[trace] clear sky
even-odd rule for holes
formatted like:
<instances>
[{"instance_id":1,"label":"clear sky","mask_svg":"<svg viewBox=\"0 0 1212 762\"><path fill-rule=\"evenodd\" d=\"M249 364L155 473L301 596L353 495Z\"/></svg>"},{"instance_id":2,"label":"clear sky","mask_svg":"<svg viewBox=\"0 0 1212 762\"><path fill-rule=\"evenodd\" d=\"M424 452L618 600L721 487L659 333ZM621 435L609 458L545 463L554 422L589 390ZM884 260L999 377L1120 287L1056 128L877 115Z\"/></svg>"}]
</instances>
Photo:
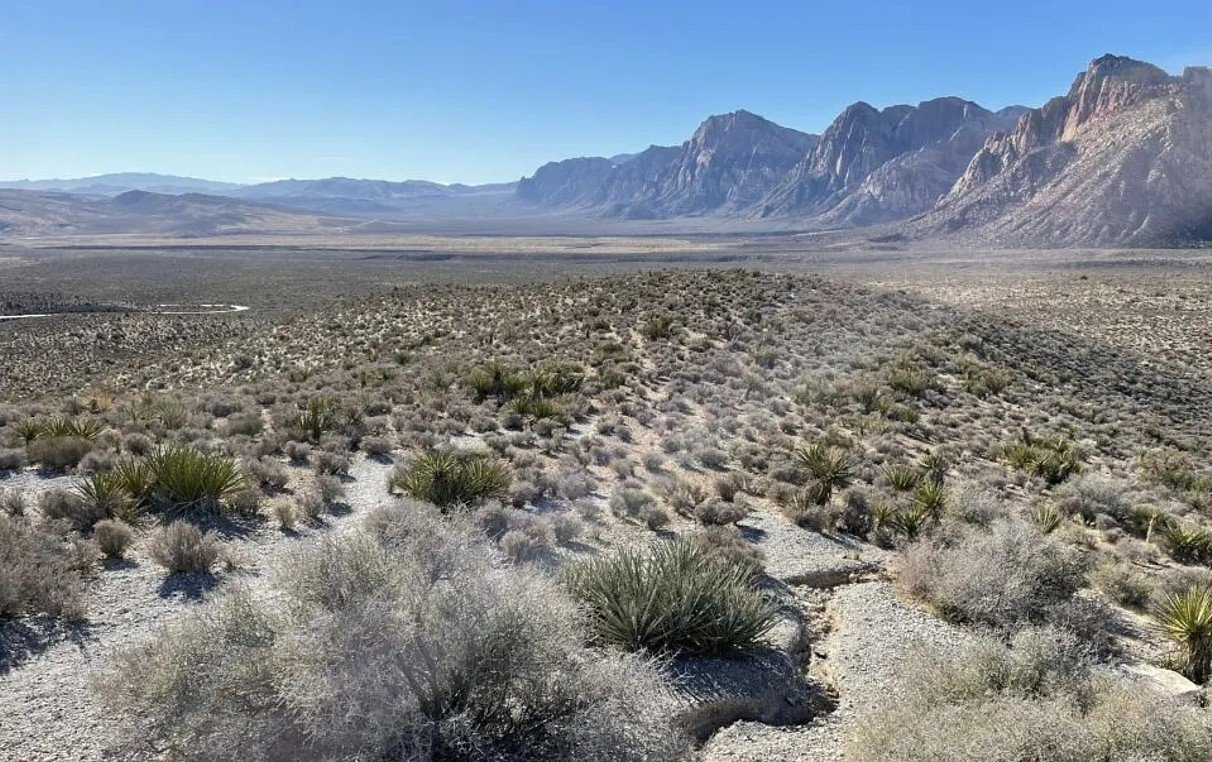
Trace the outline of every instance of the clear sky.
<instances>
[{"instance_id":1,"label":"clear sky","mask_svg":"<svg viewBox=\"0 0 1212 762\"><path fill-rule=\"evenodd\" d=\"M348 176L478 183L513 180L551 159L582 155L606 155L684 141L704 116L744 108L791 127L819 133L844 106L858 99L880 106L955 94L995 108L1015 103L1035 105L1064 90L1090 59L1108 51L1148 60L1174 72L1189 64L1212 64L1212 0L1004 2L697 2L558 0L553 2L298 0L0 0L0 179L71 177L119 171L152 171L245 182L288 177Z\"/></svg>"}]
</instances>

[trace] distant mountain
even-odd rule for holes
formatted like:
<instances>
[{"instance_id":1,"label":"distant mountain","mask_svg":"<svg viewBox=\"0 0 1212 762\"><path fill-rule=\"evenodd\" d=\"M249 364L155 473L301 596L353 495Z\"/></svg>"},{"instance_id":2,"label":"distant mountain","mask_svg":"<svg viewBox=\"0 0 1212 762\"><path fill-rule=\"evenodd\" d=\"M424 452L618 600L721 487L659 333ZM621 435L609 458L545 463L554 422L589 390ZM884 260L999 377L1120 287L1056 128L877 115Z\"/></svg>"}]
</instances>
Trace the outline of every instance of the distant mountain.
<instances>
[{"instance_id":1,"label":"distant mountain","mask_svg":"<svg viewBox=\"0 0 1212 762\"><path fill-rule=\"evenodd\" d=\"M525 201L551 206L588 209L596 207L609 216L645 218L737 212L760 200L815 144L817 137L784 127L744 110L707 118L681 147L652 147L621 162L617 159L585 158L549 163L518 184L518 196Z\"/></svg>"},{"instance_id":2,"label":"distant mountain","mask_svg":"<svg viewBox=\"0 0 1212 762\"><path fill-rule=\"evenodd\" d=\"M1108 54L1095 60L1076 78L1068 93L1024 114L1014 131L988 139L936 210L919 223L922 234L963 231L1008 244L1047 245L1171 245L1212 238L1212 71L1205 67L1189 68L1175 77L1150 64Z\"/></svg>"},{"instance_id":3,"label":"distant mountain","mask_svg":"<svg viewBox=\"0 0 1212 762\"><path fill-rule=\"evenodd\" d=\"M822 135L814 151L806 155L761 204L758 215L818 217L828 226L851 226L877 223L904 218L930 209L949 189L990 134L1012 127L1021 110L1009 109L995 114L970 101L948 96L913 105L898 105L879 110L861 101L844 110Z\"/></svg>"},{"instance_id":4,"label":"distant mountain","mask_svg":"<svg viewBox=\"0 0 1212 762\"><path fill-rule=\"evenodd\" d=\"M393 215L446 199L459 199L463 201L482 196L513 195L514 184L471 186L458 184L448 185L427 181L411 180L397 182L389 181L333 177L313 180L283 180L242 187L226 194L237 198L266 202L288 207L333 214L378 215Z\"/></svg>"},{"instance_id":5,"label":"distant mountain","mask_svg":"<svg viewBox=\"0 0 1212 762\"><path fill-rule=\"evenodd\" d=\"M238 184L205 180L196 178L148 173L114 173L83 178L67 179L0 181L0 189L7 189L66 192L84 194L113 196L133 190L167 194L198 193L220 194L241 188Z\"/></svg>"},{"instance_id":6,"label":"distant mountain","mask_svg":"<svg viewBox=\"0 0 1212 762\"><path fill-rule=\"evenodd\" d=\"M200 194L169 195L140 191L129 191L110 198L69 193L0 189L0 231L6 235L34 236L127 234L156 234L180 236L207 236L236 233L303 232L334 231L349 223L343 221L230 198Z\"/></svg>"},{"instance_id":7,"label":"distant mountain","mask_svg":"<svg viewBox=\"0 0 1212 762\"><path fill-rule=\"evenodd\" d=\"M549 163L518 183L517 196L532 205L628 219L655 219L705 215L794 218L819 226L844 227L902 219L929 210L949 189L990 134L1010 127L1025 109L1014 108L994 113L959 98L941 98L914 106L893 106L880 111L863 102L847 108L820 137L783 127L744 110L708 118L681 147L654 147L625 159L583 158Z\"/></svg>"}]
</instances>

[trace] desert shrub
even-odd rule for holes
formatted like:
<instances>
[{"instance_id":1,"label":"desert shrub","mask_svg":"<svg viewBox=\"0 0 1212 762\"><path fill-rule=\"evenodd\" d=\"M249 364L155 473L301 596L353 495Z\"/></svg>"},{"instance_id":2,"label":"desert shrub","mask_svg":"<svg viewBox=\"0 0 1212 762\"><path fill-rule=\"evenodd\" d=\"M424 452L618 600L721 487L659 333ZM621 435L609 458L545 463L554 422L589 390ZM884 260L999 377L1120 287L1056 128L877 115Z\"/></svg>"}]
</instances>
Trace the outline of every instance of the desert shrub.
<instances>
[{"instance_id":1,"label":"desert shrub","mask_svg":"<svg viewBox=\"0 0 1212 762\"><path fill-rule=\"evenodd\" d=\"M77 531L86 532L97 522L108 517L105 513L99 512L96 505L88 502L77 493L58 488L52 488L42 493L39 499L39 505L42 515L48 520L65 522Z\"/></svg>"},{"instance_id":2,"label":"desert shrub","mask_svg":"<svg viewBox=\"0 0 1212 762\"><path fill-rule=\"evenodd\" d=\"M596 636L603 642L631 651L718 653L756 648L775 619L775 609L753 585L751 568L722 561L717 554L696 543L676 540L648 550L622 549L610 555L580 561L566 568L563 579L569 590L588 609Z\"/></svg>"},{"instance_id":3,"label":"desert shrub","mask_svg":"<svg viewBox=\"0 0 1212 762\"><path fill-rule=\"evenodd\" d=\"M711 498L695 506L691 513L692 518L702 524L712 526L733 525L744 519L749 513L748 506L740 502L727 502L718 498Z\"/></svg>"},{"instance_id":4,"label":"desert shrub","mask_svg":"<svg viewBox=\"0 0 1212 762\"><path fill-rule=\"evenodd\" d=\"M227 507L235 515L246 519L255 517L259 514L262 498L262 494L260 490L254 487L246 487L231 495L227 500Z\"/></svg>"},{"instance_id":5,"label":"desert shrub","mask_svg":"<svg viewBox=\"0 0 1212 762\"><path fill-rule=\"evenodd\" d=\"M1134 504L1128 483L1095 474L1081 474L1067 481L1056 490L1056 497L1059 507L1069 513L1079 515L1088 523L1092 523L1098 515L1107 515L1121 524L1132 520L1134 513Z\"/></svg>"},{"instance_id":6,"label":"desert shrub","mask_svg":"<svg viewBox=\"0 0 1212 762\"><path fill-rule=\"evenodd\" d=\"M504 554L511 560L518 563L536 560L550 550L553 544L553 533L549 525L541 521L529 521L517 529L511 529L500 537L499 546Z\"/></svg>"},{"instance_id":7,"label":"desert shrub","mask_svg":"<svg viewBox=\"0 0 1212 762\"><path fill-rule=\"evenodd\" d=\"M697 545L706 552L719 558L724 563L741 567L752 577L760 576L764 569L763 563L764 559L762 551L743 537L739 529L734 526L706 526L689 536L689 541Z\"/></svg>"},{"instance_id":8,"label":"desert shrub","mask_svg":"<svg viewBox=\"0 0 1212 762\"><path fill-rule=\"evenodd\" d=\"M264 421L259 413L246 414L232 415L226 421L226 432L228 436L235 436L240 435L252 437L256 436L264 430Z\"/></svg>"},{"instance_id":9,"label":"desert shrub","mask_svg":"<svg viewBox=\"0 0 1212 762\"><path fill-rule=\"evenodd\" d=\"M65 537L53 528L36 525L21 516L0 514L0 595L0 617L12 617L38 613L79 619L84 613L84 577L95 558L95 551L91 544Z\"/></svg>"},{"instance_id":10,"label":"desert shrub","mask_svg":"<svg viewBox=\"0 0 1212 762\"><path fill-rule=\"evenodd\" d=\"M0 511L11 516L22 516L26 515L28 507L28 500L26 494L19 489L8 489L0 490Z\"/></svg>"},{"instance_id":11,"label":"desert shrub","mask_svg":"<svg viewBox=\"0 0 1212 762\"><path fill-rule=\"evenodd\" d=\"M728 460L728 456L726 452L717 448L711 447L704 447L696 450L694 454L695 459L704 467L709 469L716 470L722 469L726 464Z\"/></svg>"},{"instance_id":12,"label":"desert shrub","mask_svg":"<svg viewBox=\"0 0 1212 762\"><path fill-rule=\"evenodd\" d=\"M294 463L307 463L309 459L311 451L311 447L306 443L292 440L287 442L284 446L284 451L288 458Z\"/></svg>"},{"instance_id":13,"label":"desert shrub","mask_svg":"<svg viewBox=\"0 0 1212 762\"><path fill-rule=\"evenodd\" d=\"M1180 666L1183 673L1198 684L1206 682L1212 670L1212 590L1205 587L1192 587L1167 597L1156 612L1156 617L1165 635L1180 648Z\"/></svg>"},{"instance_id":14,"label":"desert shrub","mask_svg":"<svg viewBox=\"0 0 1212 762\"><path fill-rule=\"evenodd\" d=\"M29 460L49 469L60 470L75 467L95 446L90 440L78 437L64 436L42 436L27 445L26 453Z\"/></svg>"},{"instance_id":15,"label":"desert shrub","mask_svg":"<svg viewBox=\"0 0 1212 762\"><path fill-rule=\"evenodd\" d=\"M159 449L147 456L145 462L154 486L152 490L155 506L163 510L216 512L222 509L222 502L245 488L244 478L233 459L216 454L205 453L190 447L171 445Z\"/></svg>"},{"instance_id":16,"label":"desert shrub","mask_svg":"<svg viewBox=\"0 0 1212 762\"><path fill-rule=\"evenodd\" d=\"M148 552L153 561L166 569L171 573L208 573L218 561L221 545L208 533L204 533L195 526L184 521L178 520L154 532L148 544Z\"/></svg>"},{"instance_id":17,"label":"desert shrub","mask_svg":"<svg viewBox=\"0 0 1212 762\"><path fill-rule=\"evenodd\" d=\"M1115 562L1107 562L1097 568L1091 579L1093 585L1115 602L1131 608L1140 609L1147 605L1153 595L1154 587L1148 576L1133 569L1131 565Z\"/></svg>"},{"instance_id":18,"label":"desert shrub","mask_svg":"<svg viewBox=\"0 0 1212 762\"><path fill-rule=\"evenodd\" d=\"M639 518L649 530L658 531L670 524L671 518L667 511L659 505L654 504L650 504L643 507L640 511Z\"/></svg>"},{"instance_id":19,"label":"desert shrub","mask_svg":"<svg viewBox=\"0 0 1212 762\"><path fill-rule=\"evenodd\" d=\"M320 475L316 477L317 490L323 502L327 505L337 504L345 498L346 494L344 485L338 477L331 475Z\"/></svg>"},{"instance_id":20,"label":"desert shrub","mask_svg":"<svg viewBox=\"0 0 1212 762\"><path fill-rule=\"evenodd\" d=\"M367 436L362 438L360 444L360 448L368 455L374 457L383 457L389 455L394 446L388 437L382 436Z\"/></svg>"},{"instance_id":21,"label":"desert shrub","mask_svg":"<svg viewBox=\"0 0 1212 762\"><path fill-rule=\"evenodd\" d=\"M1003 521L994 524L988 532L963 531L957 538L920 541L909 548L903 560L901 581L909 593L932 604L945 616L953 620L1005 628L1013 628L1044 621L1061 606L1070 601L1085 582L1087 562L1075 552L1039 532L1034 526L1020 521Z\"/></svg>"},{"instance_id":22,"label":"desert shrub","mask_svg":"<svg viewBox=\"0 0 1212 762\"><path fill-rule=\"evenodd\" d=\"M297 522L297 518L293 504L289 501L282 500L273 504L273 513L282 531L287 532L294 530Z\"/></svg>"},{"instance_id":23,"label":"desert shrub","mask_svg":"<svg viewBox=\"0 0 1212 762\"><path fill-rule=\"evenodd\" d=\"M133 529L122 520L108 519L98 522L93 529L93 535L99 549L106 557L118 559L123 558L126 551L133 542L135 537Z\"/></svg>"},{"instance_id":24,"label":"desert shrub","mask_svg":"<svg viewBox=\"0 0 1212 762\"><path fill-rule=\"evenodd\" d=\"M347 475L351 466L351 458L345 453L322 450L313 451L311 460L313 468L317 474L338 475Z\"/></svg>"},{"instance_id":25,"label":"desert shrub","mask_svg":"<svg viewBox=\"0 0 1212 762\"><path fill-rule=\"evenodd\" d=\"M1079 642L1061 630L1034 629L1018 634L1008 646L996 640L981 640L952 652L927 654L905 670L891 694L897 697L853 734L846 756L859 762L965 762L976 759L992 762L1022 762L1026 760L1070 760L1074 762L1109 760L1169 760L1187 762L1212 758L1212 724L1206 711L1192 705L1112 678L1095 679Z\"/></svg>"},{"instance_id":26,"label":"desert shrub","mask_svg":"<svg viewBox=\"0 0 1212 762\"><path fill-rule=\"evenodd\" d=\"M571 603L541 576L521 568L497 566L478 532L457 519L441 520L423 506L399 505L377 510L361 531L297 552L274 582L276 594L257 601L238 591L215 602L155 640L126 654L99 687L121 716L141 718L127 725L129 747L157 746L176 756L233 759L460 759L508 762L527 760L662 761L682 757L688 743L672 721L674 702L653 665L639 656L587 651L583 621Z\"/></svg>"},{"instance_id":27,"label":"desert shrub","mask_svg":"<svg viewBox=\"0 0 1212 762\"><path fill-rule=\"evenodd\" d=\"M317 522L323 513L324 507L324 502L319 491L314 489L303 489L296 494L293 501L294 505L293 515L311 522Z\"/></svg>"},{"instance_id":28,"label":"desert shrub","mask_svg":"<svg viewBox=\"0 0 1212 762\"><path fill-rule=\"evenodd\" d=\"M645 508L653 503L653 497L642 488L624 486L617 489L612 493L609 504L613 512L618 516L632 518L638 518Z\"/></svg>"},{"instance_id":29,"label":"desert shrub","mask_svg":"<svg viewBox=\"0 0 1212 762\"><path fill-rule=\"evenodd\" d=\"M25 458L23 451L19 449L12 449L0 448L0 471L11 470L19 470L24 466Z\"/></svg>"},{"instance_id":30,"label":"desert shrub","mask_svg":"<svg viewBox=\"0 0 1212 762\"><path fill-rule=\"evenodd\" d=\"M246 468L249 475L261 489L272 491L282 490L289 484L290 476L286 468L279 462L266 458L260 458L248 462Z\"/></svg>"},{"instance_id":31,"label":"desert shrub","mask_svg":"<svg viewBox=\"0 0 1212 762\"><path fill-rule=\"evenodd\" d=\"M389 481L389 490L398 490L417 499L429 502L443 509L459 506L473 506L492 498L501 498L506 495L512 478L508 467L504 462L476 454L459 454L443 451L432 451L417 456L410 461L396 466Z\"/></svg>"},{"instance_id":32,"label":"desert shrub","mask_svg":"<svg viewBox=\"0 0 1212 762\"><path fill-rule=\"evenodd\" d=\"M571 513L561 513L551 516L549 523L556 541L563 544L569 543L577 539L584 532L584 524L579 518Z\"/></svg>"}]
</instances>

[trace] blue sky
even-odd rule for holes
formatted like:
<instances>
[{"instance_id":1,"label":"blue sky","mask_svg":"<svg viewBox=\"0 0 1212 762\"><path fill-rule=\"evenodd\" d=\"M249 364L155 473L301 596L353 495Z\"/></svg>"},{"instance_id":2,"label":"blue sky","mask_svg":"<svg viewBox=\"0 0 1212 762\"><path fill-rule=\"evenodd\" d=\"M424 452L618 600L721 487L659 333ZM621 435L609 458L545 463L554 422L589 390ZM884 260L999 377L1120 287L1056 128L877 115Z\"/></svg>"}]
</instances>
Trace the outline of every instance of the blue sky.
<instances>
[{"instance_id":1,"label":"blue sky","mask_svg":"<svg viewBox=\"0 0 1212 762\"><path fill-rule=\"evenodd\" d=\"M635 151L652 143L679 144L706 115L745 108L785 125L818 133L848 103L861 99L880 106L955 93L994 108L1016 103L1035 105L1064 90L1090 59L1108 51L1131 55L1176 71L1189 64L1212 64L1212 2L1157 2L841 2L536 2L329 2L262 0L0 1L0 179L67 177L118 171L154 171L236 181L337 175L464 182L511 181L553 158Z\"/></svg>"}]
</instances>

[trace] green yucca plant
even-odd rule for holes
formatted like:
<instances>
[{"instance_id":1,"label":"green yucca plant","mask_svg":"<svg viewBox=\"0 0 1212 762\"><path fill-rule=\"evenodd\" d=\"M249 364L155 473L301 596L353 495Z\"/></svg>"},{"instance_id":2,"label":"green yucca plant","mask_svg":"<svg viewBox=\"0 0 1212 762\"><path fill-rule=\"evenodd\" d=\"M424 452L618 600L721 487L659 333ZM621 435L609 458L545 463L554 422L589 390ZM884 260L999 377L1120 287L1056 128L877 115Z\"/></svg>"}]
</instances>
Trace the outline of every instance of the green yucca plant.
<instances>
[{"instance_id":1,"label":"green yucca plant","mask_svg":"<svg viewBox=\"0 0 1212 762\"><path fill-rule=\"evenodd\" d=\"M595 635L604 643L632 651L715 653L743 651L758 647L777 617L775 608L754 585L753 569L726 561L697 543L676 540L649 550L623 549L610 555L585 560L566 567L562 579L574 597L587 608Z\"/></svg>"},{"instance_id":2,"label":"green yucca plant","mask_svg":"<svg viewBox=\"0 0 1212 762\"><path fill-rule=\"evenodd\" d=\"M1203 587L1192 587L1184 591L1169 595L1155 614L1165 635L1179 645L1182 650L1182 672L1190 679L1201 684L1207 681L1212 663L1212 591Z\"/></svg>"},{"instance_id":3,"label":"green yucca plant","mask_svg":"<svg viewBox=\"0 0 1212 762\"><path fill-rule=\"evenodd\" d=\"M914 506L926 512L932 519L939 519L947 505L948 497L946 489L942 483L930 480L922 483L914 490L913 501Z\"/></svg>"},{"instance_id":4,"label":"green yucca plant","mask_svg":"<svg viewBox=\"0 0 1212 762\"><path fill-rule=\"evenodd\" d=\"M224 502L246 486L241 471L232 459L216 454L204 453L190 447L170 445L148 455L145 461L153 480L153 501L159 507L176 511L220 511Z\"/></svg>"},{"instance_id":5,"label":"green yucca plant","mask_svg":"<svg viewBox=\"0 0 1212 762\"><path fill-rule=\"evenodd\" d=\"M111 472L90 474L80 480L75 486L76 491L95 516L106 518L120 518L127 519L131 517L130 511L132 500L123 488L122 481Z\"/></svg>"},{"instance_id":6,"label":"green yucca plant","mask_svg":"<svg viewBox=\"0 0 1212 762\"><path fill-rule=\"evenodd\" d=\"M1064 514L1052 504L1048 503L1040 503L1032 508L1031 515L1032 521L1043 534L1049 534L1059 528L1064 520Z\"/></svg>"},{"instance_id":7,"label":"green yucca plant","mask_svg":"<svg viewBox=\"0 0 1212 762\"><path fill-rule=\"evenodd\" d=\"M27 444L33 441L43 434L44 427L42 422L34 418L25 418L14 426L14 430L17 435L23 442Z\"/></svg>"},{"instance_id":8,"label":"green yucca plant","mask_svg":"<svg viewBox=\"0 0 1212 762\"><path fill-rule=\"evenodd\" d=\"M134 513L142 512L150 507L155 487L155 479L150 467L146 461L129 458L123 458L116 463L107 475L115 481L131 501L130 509Z\"/></svg>"},{"instance_id":9,"label":"green yucca plant","mask_svg":"<svg viewBox=\"0 0 1212 762\"><path fill-rule=\"evenodd\" d=\"M935 518L930 510L916 503L901 508L894 513L891 520L891 526L895 531L911 540L917 538L922 532Z\"/></svg>"},{"instance_id":10,"label":"green yucca plant","mask_svg":"<svg viewBox=\"0 0 1212 762\"><path fill-rule=\"evenodd\" d=\"M911 467L902 465L886 466L883 472L891 487L897 492L907 492L916 489L922 481L924 475L919 471Z\"/></svg>"},{"instance_id":11,"label":"green yucca plant","mask_svg":"<svg viewBox=\"0 0 1212 762\"><path fill-rule=\"evenodd\" d=\"M1180 562L1193 564L1204 563L1212 559L1212 535L1201 527L1190 524L1185 525L1173 524L1164 528L1164 536L1171 556Z\"/></svg>"},{"instance_id":12,"label":"green yucca plant","mask_svg":"<svg viewBox=\"0 0 1212 762\"><path fill-rule=\"evenodd\" d=\"M1039 437L1024 431L1019 438L998 447L1000 457L1014 467L1032 476L1042 477L1048 484L1058 484L1070 476L1081 471L1083 466L1080 456L1071 443L1061 437Z\"/></svg>"},{"instance_id":13,"label":"green yucca plant","mask_svg":"<svg viewBox=\"0 0 1212 762\"><path fill-rule=\"evenodd\" d=\"M512 480L509 469L503 462L480 455L462 455L444 451L434 451L419 455L407 464L401 464L392 475L388 488L399 490L415 498L429 502L444 510L455 506L474 505L491 498L499 498L505 495Z\"/></svg>"},{"instance_id":14,"label":"green yucca plant","mask_svg":"<svg viewBox=\"0 0 1212 762\"><path fill-rule=\"evenodd\" d=\"M324 433L336 427L338 423L338 405L331 397L317 396L309 399L306 408L295 417L295 425L305 433L311 441L318 442Z\"/></svg>"},{"instance_id":15,"label":"green yucca plant","mask_svg":"<svg viewBox=\"0 0 1212 762\"><path fill-rule=\"evenodd\" d=\"M61 416L55 416L40 423L40 430L36 436L40 437L73 438L87 440L93 440L104 428L104 424L94 419L80 419Z\"/></svg>"},{"instance_id":16,"label":"green yucca plant","mask_svg":"<svg viewBox=\"0 0 1212 762\"><path fill-rule=\"evenodd\" d=\"M795 460L807 470L818 484L821 491L822 500L821 504L827 503L835 490L844 489L852 484L858 473L858 459L850 453L832 448L822 443L813 443L795 451Z\"/></svg>"}]
</instances>

